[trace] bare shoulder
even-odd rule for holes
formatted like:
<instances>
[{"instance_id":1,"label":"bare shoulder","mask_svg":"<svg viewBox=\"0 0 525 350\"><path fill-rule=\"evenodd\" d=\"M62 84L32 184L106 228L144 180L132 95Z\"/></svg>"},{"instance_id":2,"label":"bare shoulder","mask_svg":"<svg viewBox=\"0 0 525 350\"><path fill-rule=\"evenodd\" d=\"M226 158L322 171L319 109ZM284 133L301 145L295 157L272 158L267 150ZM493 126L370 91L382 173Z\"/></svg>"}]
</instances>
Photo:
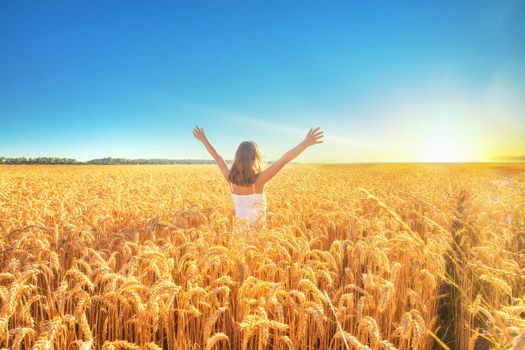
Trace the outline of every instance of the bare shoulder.
<instances>
[{"instance_id":1,"label":"bare shoulder","mask_svg":"<svg viewBox=\"0 0 525 350\"><path fill-rule=\"evenodd\" d=\"M280 159L274 162L267 168L260 172L256 181L263 185L269 182L283 167L286 163L286 161L284 158L280 158Z\"/></svg>"},{"instance_id":2,"label":"bare shoulder","mask_svg":"<svg viewBox=\"0 0 525 350\"><path fill-rule=\"evenodd\" d=\"M264 171L262 171L257 177L257 179L255 183L254 182L255 192L258 193L262 193L264 190L266 183L264 177L260 176Z\"/></svg>"}]
</instances>

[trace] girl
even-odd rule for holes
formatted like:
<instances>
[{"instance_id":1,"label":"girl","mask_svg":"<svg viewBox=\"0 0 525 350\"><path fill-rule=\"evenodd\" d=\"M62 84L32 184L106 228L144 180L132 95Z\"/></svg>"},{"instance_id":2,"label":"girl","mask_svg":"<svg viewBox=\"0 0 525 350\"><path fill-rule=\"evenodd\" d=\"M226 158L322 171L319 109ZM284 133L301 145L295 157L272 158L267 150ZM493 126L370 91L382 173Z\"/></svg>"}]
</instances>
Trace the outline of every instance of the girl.
<instances>
[{"instance_id":1,"label":"girl","mask_svg":"<svg viewBox=\"0 0 525 350\"><path fill-rule=\"evenodd\" d=\"M230 170L225 161L214 148L207 138L203 129L195 125L193 133L196 138L202 142L219 167L225 179L229 183L235 205L235 211L237 219L251 226L258 225L264 223L266 219L266 197L264 191L265 186L285 165L298 156L308 147L317 144L322 143L323 133L319 127L309 130L305 139L298 145L286 153L279 159L273 163L265 170L261 170L261 166L262 158L258 147L256 143L252 141L245 141L240 144L236 153Z\"/></svg>"}]
</instances>

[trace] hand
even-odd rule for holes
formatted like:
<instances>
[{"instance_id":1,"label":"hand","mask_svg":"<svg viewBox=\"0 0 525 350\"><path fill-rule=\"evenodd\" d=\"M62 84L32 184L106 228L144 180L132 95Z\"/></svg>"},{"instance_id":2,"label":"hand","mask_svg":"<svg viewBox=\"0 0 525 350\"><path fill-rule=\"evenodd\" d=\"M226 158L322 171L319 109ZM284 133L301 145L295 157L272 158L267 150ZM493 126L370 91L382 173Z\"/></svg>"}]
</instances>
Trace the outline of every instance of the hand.
<instances>
[{"instance_id":1,"label":"hand","mask_svg":"<svg viewBox=\"0 0 525 350\"><path fill-rule=\"evenodd\" d=\"M323 142L322 137L323 139L324 135L323 131L321 131L319 127L318 127L314 129L310 129L304 141L304 142L307 146L311 146L317 144L319 144Z\"/></svg>"},{"instance_id":2,"label":"hand","mask_svg":"<svg viewBox=\"0 0 525 350\"><path fill-rule=\"evenodd\" d=\"M202 142L204 142L208 139L207 138L205 134L204 129L201 128L197 126L196 125L193 131L193 134L196 139Z\"/></svg>"}]
</instances>

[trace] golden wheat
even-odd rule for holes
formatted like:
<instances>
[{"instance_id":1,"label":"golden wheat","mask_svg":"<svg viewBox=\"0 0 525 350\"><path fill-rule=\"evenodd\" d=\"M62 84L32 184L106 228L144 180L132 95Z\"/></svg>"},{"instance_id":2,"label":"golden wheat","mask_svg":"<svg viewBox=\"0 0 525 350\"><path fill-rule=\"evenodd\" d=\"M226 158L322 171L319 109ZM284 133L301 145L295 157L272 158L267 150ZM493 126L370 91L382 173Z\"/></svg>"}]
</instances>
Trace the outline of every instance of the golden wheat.
<instances>
[{"instance_id":1,"label":"golden wheat","mask_svg":"<svg viewBox=\"0 0 525 350\"><path fill-rule=\"evenodd\" d=\"M240 231L234 224L231 197L216 167L205 166L0 166L0 348L27 349L307 349L430 349L435 346L454 349L523 348L525 321L525 166L521 164L393 165L290 165L267 186L269 209L267 226L257 230Z\"/></svg>"}]
</instances>

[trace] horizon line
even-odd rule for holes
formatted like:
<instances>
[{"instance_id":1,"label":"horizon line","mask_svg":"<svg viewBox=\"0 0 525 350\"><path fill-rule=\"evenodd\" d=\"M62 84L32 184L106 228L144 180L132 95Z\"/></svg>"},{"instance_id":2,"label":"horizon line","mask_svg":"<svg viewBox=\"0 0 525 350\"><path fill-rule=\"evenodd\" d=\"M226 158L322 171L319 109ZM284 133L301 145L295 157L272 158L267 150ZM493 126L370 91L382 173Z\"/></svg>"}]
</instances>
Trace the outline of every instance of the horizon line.
<instances>
[{"instance_id":1,"label":"horizon line","mask_svg":"<svg viewBox=\"0 0 525 350\"><path fill-rule=\"evenodd\" d=\"M155 163L155 161L164 162L205 162L205 164L211 164L216 163L214 159L208 158L134 158L112 157L95 158L83 161L75 158L46 156L32 157L20 156L22 157L10 157L0 156L0 165L91 165L177 165L177 163L169 164ZM525 157L521 156L513 157L492 157L487 160L444 161L390 161L386 160L382 161L333 161L325 162L321 161L303 162L289 162L292 164L381 164L495 164L502 163L506 164L525 163ZM151 163L137 164L119 164L89 163L96 161L102 161L109 160L129 162L137 162L142 161ZM70 161L70 163L32 163L30 162L45 158ZM26 159L28 163L15 164L2 161L2 158L6 160ZM191 165L194 163L178 163L180 165ZM266 160L265 163L272 163L276 160ZM233 159L226 159L225 162L232 163Z\"/></svg>"}]
</instances>

